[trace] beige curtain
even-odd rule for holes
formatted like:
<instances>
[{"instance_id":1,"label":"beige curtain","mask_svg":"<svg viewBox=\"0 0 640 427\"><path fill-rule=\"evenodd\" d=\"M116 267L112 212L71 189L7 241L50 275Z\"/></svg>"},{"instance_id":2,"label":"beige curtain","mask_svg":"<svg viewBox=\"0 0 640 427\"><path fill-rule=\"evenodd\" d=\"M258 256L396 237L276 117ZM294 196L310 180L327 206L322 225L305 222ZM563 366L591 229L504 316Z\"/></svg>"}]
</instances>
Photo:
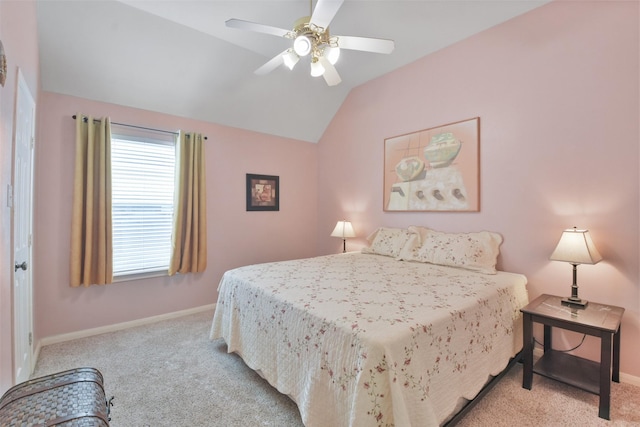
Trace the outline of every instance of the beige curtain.
<instances>
[{"instance_id":1,"label":"beige curtain","mask_svg":"<svg viewBox=\"0 0 640 427\"><path fill-rule=\"evenodd\" d=\"M205 161L203 141L203 135L194 133L187 133L180 131L178 145L178 156L176 180L176 199L174 205L174 218L171 262L168 274L172 276L176 273L202 272L206 269L207 259L207 251Z\"/></svg>"},{"instance_id":2,"label":"beige curtain","mask_svg":"<svg viewBox=\"0 0 640 427\"><path fill-rule=\"evenodd\" d=\"M90 116L84 121L85 116L76 114L76 147L71 239L70 282L72 287L108 284L113 282L112 249L112 229L111 210L112 206L111 187L111 129L109 117L95 120Z\"/></svg>"}]
</instances>

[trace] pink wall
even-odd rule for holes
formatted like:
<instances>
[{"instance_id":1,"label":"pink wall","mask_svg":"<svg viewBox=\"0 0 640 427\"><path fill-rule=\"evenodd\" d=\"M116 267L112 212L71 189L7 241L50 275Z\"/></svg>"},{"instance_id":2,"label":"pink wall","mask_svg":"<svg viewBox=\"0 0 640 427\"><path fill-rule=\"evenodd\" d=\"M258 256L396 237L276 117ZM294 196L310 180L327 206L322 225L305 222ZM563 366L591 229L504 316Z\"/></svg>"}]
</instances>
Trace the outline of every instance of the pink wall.
<instances>
[{"instance_id":1,"label":"pink wall","mask_svg":"<svg viewBox=\"0 0 640 427\"><path fill-rule=\"evenodd\" d=\"M351 220L360 238L346 242L350 250L363 246L365 236L381 225L404 227L413 224L451 231L494 230L504 235L500 268L527 274L531 299L542 293L566 295L570 292L571 265L548 260L563 229L575 226L589 229L604 259L600 264L579 266L578 281L582 298L625 307L622 329L622 371L640 378L637 356L640 352L639 227L639 45L638 2L602 2L554 2L431 55L352 91L318 144L319 214L318 233L319 253L335 252L338 244L326 238L336 221L344 217ZM382 209L383 139L477 116L481 119L481 209L479 213L385 213ZM578 354L598 360L599 340L589 338ZM568 348L579 342L580 336L565 333L556 343L559 348Z\"/></svg>"},{"instance_id":2,"label":"pink wall","mask_svg":"<svg viewBox=\"0 0 640 427\"><path fill-rule=\"evenodd\" d=\"M34 278L36 339L49 336L97 327L210 304L216 301L218 283L224 271L240 265L316 255L316 193L317 168L316 161L317 145L225 127L193 120L45 92L40 96L39 110L36 175ZM203 273L154 278L86 288L69 287L69 248L75 130L75 123L71 116L77 112L98 117L110 115L111 121L169 130L183 129L208 135L206 146L208 239L208 269ZM280 212L245 212L245 176L246 172L280 176Z\"/></svg>"},{"instance_id":3,"label":"pink wall","mask_svg":"<svg viewBox=\"0 0 640 427\"><path fill-rule=\"evenodd\" d=\"M12 289L13 285L12 228L12 211L7 205L7 186L12 183L13 155L12 145L13 137L15 101L18 67L35 100L37 100L39 85L38 53L35 8L35 1L26 0L21 2L11 1L0 1L0 39L3 44L7 58L7 75L5 86L0 88L0 394L13 384L12 340Z\"/></svg>"}]
</instances>

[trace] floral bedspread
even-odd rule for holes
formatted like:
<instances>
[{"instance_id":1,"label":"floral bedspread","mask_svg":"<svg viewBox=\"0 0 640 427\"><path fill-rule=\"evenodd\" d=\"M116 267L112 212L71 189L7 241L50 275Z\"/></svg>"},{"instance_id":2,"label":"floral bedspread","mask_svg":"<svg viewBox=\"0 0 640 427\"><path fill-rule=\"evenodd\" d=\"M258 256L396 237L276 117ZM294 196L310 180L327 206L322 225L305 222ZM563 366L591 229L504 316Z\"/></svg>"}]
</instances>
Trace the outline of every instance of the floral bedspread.
<instances>
[{"instance_id":1,"label":"floral bedspread","mask_svg":"<svg viewBox=\"0 0 640 427\"><path fill-rule=\"evenodd\" d=\"M438 426L451 417L464 400L474 398L491 375L499 374L522 346L522 323L519 309L527 303L526 279L523 275L503 272L491 275L423 263L400 261L380 255L350 253L243 267L225 272L219 287L219 295L210 335L211 339L224 338L230 352L237 352L249 367L257 371L280 392L291 396L297 403L305 426Z\"/></svg>"}]
</instances>

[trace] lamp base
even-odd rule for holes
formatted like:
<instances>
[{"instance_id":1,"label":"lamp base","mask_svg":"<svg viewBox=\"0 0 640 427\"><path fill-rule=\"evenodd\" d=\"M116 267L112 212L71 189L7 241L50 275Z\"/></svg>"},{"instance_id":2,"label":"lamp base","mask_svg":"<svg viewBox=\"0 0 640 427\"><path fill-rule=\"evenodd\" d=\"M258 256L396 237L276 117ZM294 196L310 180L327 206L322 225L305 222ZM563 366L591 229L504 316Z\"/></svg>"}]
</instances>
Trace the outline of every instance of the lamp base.
<instances>
[{"instance_id":1,"label":"lamp base","mask_svg":"<svg viewBox=\"0 0 640 427\"><path fill-rule=\"evenodd\" d=\"M576 308L584 308L588 305L588 301L577 298L572 297L562 298L561 303L563 305L570 306Z\"/></svg>"}]
</instances>

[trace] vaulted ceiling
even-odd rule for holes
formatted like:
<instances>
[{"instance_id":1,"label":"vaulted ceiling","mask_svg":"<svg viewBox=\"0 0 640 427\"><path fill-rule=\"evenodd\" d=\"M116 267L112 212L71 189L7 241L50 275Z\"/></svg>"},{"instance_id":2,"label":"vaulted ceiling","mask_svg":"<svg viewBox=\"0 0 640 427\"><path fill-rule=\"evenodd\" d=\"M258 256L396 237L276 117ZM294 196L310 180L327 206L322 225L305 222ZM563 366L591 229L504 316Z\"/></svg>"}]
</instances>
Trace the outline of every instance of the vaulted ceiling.
<instances>
[{"instance_id":1,"label":"vaulted ceiling","mask_svg":"<svg viewBox=\"0 0 640 427\"><path fill-rule=\"evenodd\" d=\"M329 87L322 77L310 77L308 58L303 58L292 71L282 66L264 76L255 76L254 71L277 54L291 46L290 39L225 27L225 21L233 17L289 30L298 18L309 15L316 1L300 0L234 0L230 1L210 0L37 0L37 14L42 90L196 119L316 143L351 89L477 33L542 5L549 1L421 0L392 1L345 0L330 26L331 34L391 39L395 41L395 50L389 55L343 50L336 67L342 79L340 85Z\"/></svg>"}]
</instances>

